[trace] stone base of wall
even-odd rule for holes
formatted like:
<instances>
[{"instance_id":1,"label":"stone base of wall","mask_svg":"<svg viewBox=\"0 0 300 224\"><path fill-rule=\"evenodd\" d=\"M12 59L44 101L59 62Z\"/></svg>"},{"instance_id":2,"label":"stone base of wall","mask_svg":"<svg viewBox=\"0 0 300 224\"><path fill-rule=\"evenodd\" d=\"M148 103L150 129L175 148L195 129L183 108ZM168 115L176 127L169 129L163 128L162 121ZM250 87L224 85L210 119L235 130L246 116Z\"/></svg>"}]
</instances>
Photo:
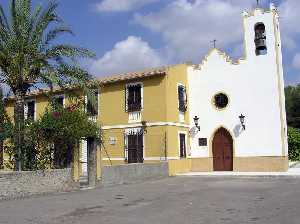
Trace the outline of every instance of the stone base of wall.
<instances>
[{"instance_id":1,"label":"stone base of wall","mask_svg":"<svg viewBox=\"0 0 300 224\"><path fill-rule=\"evenodd\" d=\"M192 164L191 161L193 160L189 159L181 159L179 160L168 160L169 166L169 175L171 176L175 176L177 174L189 172L191 171Z\"/></svg>"},{"instance_id":2,"label":"stone base of wall","mask_svg":"<svg viewBox=\"0 0 300 224\"><path fill-rule=\"evenodd\" d=\"M213 170L213 159L211 158L194 158L190 160L192 160L192 164L191 171L194 172L212 172Z\"/></svg>"},{"instance_id":3,"label":"stone base of wall","mask_svg":"<svg viewBox=\"0 0 300 224\"><path fill-rule=\"evenodd\" d=\"M55 192L60 192L71 191L79 188L79 183L75 183L72 179L72 174L71 169L60 169L58 170L29 171L15 172L0 172L0 200L7 199L21 198L26 197L32 195L37 195Z\"/></svg>"},{"instance_id":4,"label":"stone base of wall","mask_svg":"<svg viewBox=\"0 0 300 224\"><path fill-rule=\"evenodd\" d=\"M131 164L111 166L104 166L102 169L102 184L107 185L122 184L131 183L148 180L153 179L165 178L168 177L168 163L166 162L160 162L162 163L148 164Z\"/></svg>"},{"instance_id":5,"label":"stone base of wall","mask_svg":"<svg viewBox=\"0 0 300 224\"><path fill-rule=\"evenodd\" d=\"M233 171L238 172L283 172L288 170L288 157L235 157L233 160ZM173 176L177 174L189 172L213 172L213 158L209 157L210 158L191 158L176 160L169 160L169 176Z\"/></svg>"},{"instance_id":6,"label":"stone base of wall","mask_svg":"<svg viewBox=\"0 0 300 224\"><path fill-rule=\"evenodd\" d=\"M235 157L233 163L233 167L234 171L245 172L283 172L288 170L288 157Z\"/></svg>"}]
</instances>

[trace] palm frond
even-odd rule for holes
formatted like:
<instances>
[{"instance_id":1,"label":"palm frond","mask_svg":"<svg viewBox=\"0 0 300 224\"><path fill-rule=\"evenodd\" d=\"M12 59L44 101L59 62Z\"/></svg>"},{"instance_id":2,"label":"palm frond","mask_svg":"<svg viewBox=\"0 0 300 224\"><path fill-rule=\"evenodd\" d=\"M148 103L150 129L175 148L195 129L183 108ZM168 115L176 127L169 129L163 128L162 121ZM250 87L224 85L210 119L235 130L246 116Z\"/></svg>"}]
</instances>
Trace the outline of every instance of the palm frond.
<instances>
[{"instance_id":1,"label":"palm frond","mask_svg":"<svg viewBox=\"0 0 300 224\"><path fill-rule=\"evenodd\" d=\"M9 29L9 26L7 18L5 14L2 6L0 4L0 26L5 27L3 28Z\"/></svg>"},{"instance_id":2,"label":"palm frond","mask_svg":"<svg viewBox=\"0 0 300 224\"><path fill-rule=\"evenodd\" d=\"M73 33L71 29L69 27L65 26L58 26L60 27L55 27L55 28L51 30L46 34L45 45L49 45L51 42L51 41L55 40L58 36L58 35L68 33L73 35Z\"/></svg>"}]
</instances>

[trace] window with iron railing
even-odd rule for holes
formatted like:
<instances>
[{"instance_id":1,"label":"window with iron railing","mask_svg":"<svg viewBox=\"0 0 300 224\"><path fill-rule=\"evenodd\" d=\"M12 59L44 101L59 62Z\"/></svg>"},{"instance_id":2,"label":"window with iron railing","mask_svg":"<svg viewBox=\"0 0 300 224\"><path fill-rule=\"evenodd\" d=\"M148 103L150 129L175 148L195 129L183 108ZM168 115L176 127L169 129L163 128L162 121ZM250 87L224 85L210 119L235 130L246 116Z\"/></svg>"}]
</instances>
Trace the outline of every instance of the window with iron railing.
<instances>
[{"instance_id":1,"label":"window with iron railing","mask_svg":"<svg viewBox=\"0 0 300 224\"><path fill-rule=\"evenodd\" d=\"M128 85L126 88L126 108L127 112L132 112L141 111L142 107L142 85L140 84L137 84L133 85Z\"/></svg>"},{"instance_id":2,"label":"window with iron railing","mask_svg":"<svg viewBox=\"0 0 300 224\"><path fill-rule=\"evenodd\" d=\"M57 109L59 107L63 107L64 105L64 96L60 95L62 96L55 96L53 99L53 109Z\"/></svg>"},{"instance_id":3,"label":"window with iron railing","mask_svg":"<svg viewBox=\"0 0 300 224\"><path fill-rule=\"evenodd\" d=\"M180 85L178 87L178 95L179 107L179 111L184 113L185 112L187 111L187 104L186 89L184 86Z\"/></svg>"},{"instance_id":4,"label":"window with iron railing","mask_svg":"<svg viewBox=\"0 0 300 224\"><path fill-rule=\"evenodd\" d=\"M35 118L35 101L28 101L27 103L26 101L25 107L25 111L24 109L25 115L25 119L27 119L34 120Z\"/></svg>"},{"instance_id":5,"label":"window with iron railing","mask_svg":"<svg viewBox=\"0 0 300 224\"><path fill-rule=\"evenodd\" d=\"M90 116L98 116L98 109L99 105L98 98L98 92L99 94L98 90L93 90L92 96L87 98L87 114Z\"/></svg>"}]
</instances>

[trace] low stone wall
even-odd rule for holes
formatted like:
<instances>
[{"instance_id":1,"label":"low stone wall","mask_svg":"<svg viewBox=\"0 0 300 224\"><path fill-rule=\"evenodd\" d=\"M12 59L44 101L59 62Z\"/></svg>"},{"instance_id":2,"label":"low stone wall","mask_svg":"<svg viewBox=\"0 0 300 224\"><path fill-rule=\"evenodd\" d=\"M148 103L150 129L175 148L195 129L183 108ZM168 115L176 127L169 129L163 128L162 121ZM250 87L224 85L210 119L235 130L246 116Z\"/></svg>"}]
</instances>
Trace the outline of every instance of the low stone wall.
<instances>
[{"instance_id":1,"label":"low stone wall","mask_svg":"<svg viewBox=\"0 0 300 224\"><path fill-rule=\"evenodd\" d=\"M30 171L14 172L0 172L0 200L7 199L21 198L32 195L44 194L48 193L55 192L71 191L79 188L79 184L74 182L72 179L72 174L71 169L61 169L57 170Z\"/></svg>"},{"instance_id":2,"label":"low stone wall","mask_svg":"<svg viewBox=\"0 0 300 224\"><path fill-rule=\"evenodd\" d=\"M160 162L162 163L148 164L131 164L112 166L104 166L102 169L102 184L105 185L124 184L129 183L133 183L147 180L165 178L169 176L168 169L168 163L166 162Z\"/></svg>"}]
</instances>

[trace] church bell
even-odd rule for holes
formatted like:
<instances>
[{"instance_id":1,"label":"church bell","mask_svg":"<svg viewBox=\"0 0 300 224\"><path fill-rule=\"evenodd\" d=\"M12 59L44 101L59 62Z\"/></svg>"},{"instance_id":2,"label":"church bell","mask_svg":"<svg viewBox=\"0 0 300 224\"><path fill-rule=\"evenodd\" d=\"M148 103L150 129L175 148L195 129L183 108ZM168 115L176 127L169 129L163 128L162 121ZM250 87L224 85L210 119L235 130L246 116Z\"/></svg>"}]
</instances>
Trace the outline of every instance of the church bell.
<instances>
[{"instance_id":1,"label":"church bell","mask_svg":"<svg viewBox=\"0 0 300 224\"><path fill-rule=\"evenodd\" d=\"M255 26L255 39L254 41L256 46L256 50L259 51L265 50L267 49L266 42L265 28L264 24L260 23Z\"/></svg>"}]
</instances>

